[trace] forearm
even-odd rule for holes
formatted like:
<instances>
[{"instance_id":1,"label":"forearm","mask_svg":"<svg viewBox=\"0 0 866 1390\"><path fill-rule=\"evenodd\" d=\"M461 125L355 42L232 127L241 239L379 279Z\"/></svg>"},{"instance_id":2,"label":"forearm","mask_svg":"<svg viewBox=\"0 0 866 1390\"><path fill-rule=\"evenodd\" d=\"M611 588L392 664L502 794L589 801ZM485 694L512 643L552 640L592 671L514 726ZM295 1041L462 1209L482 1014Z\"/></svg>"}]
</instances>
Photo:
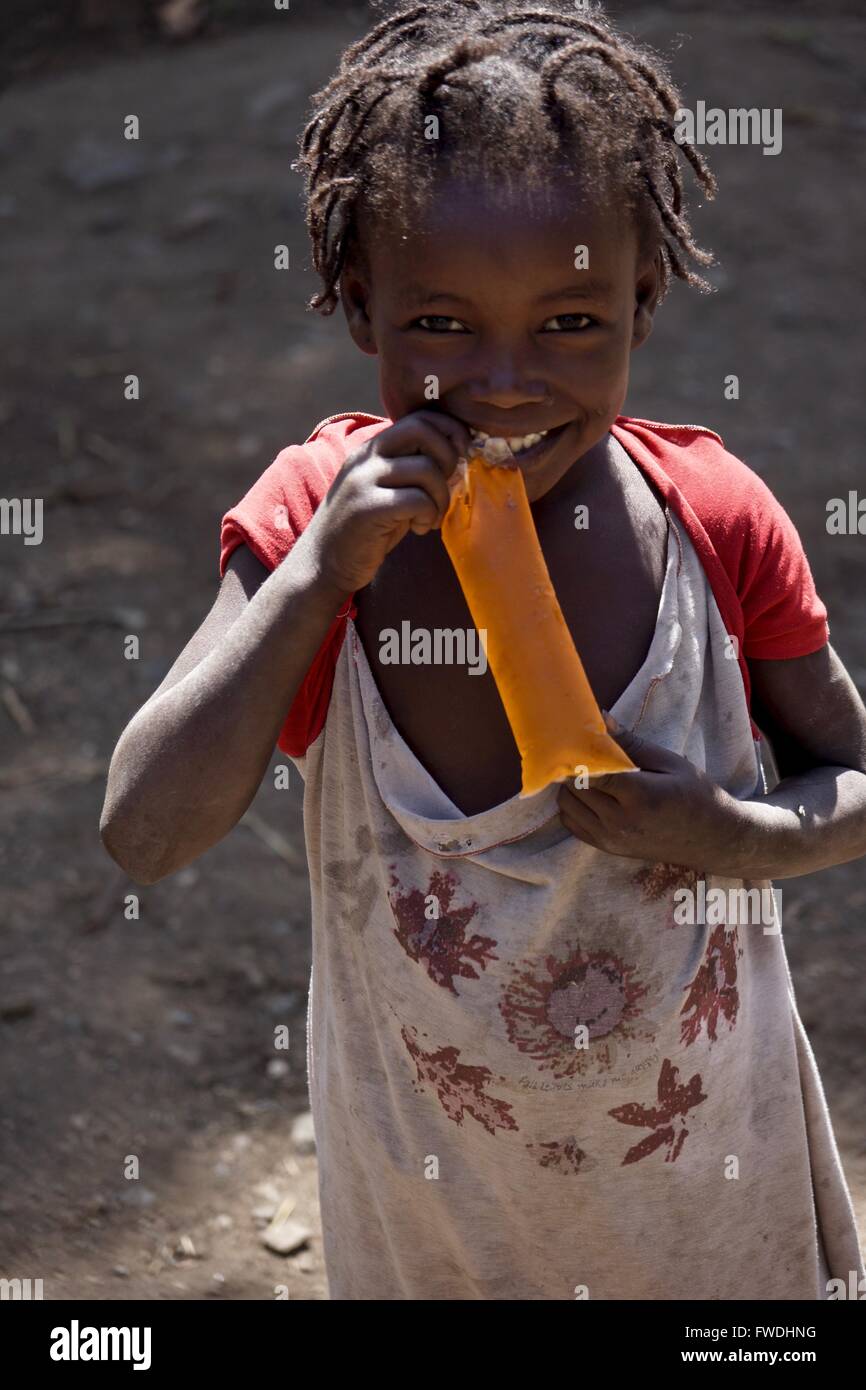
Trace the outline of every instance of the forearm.
<instances>
[{"instance_id":1,"label":"forearm","mask_svg":"<svg viewBox=\"0 0 866 1390\"><path fill-rule=\"evenodd\" d=\"M824 765L782 780L769 795L742 801L730 798L733 829L731 848L717 872L725 876L747 879L786 879L814 872L866 855L866 774L854 769Z\"/></svg>"},{"instance_id":2,"label":"forearm","mask_svg":"<svg viewBox=\"0 0 866 1390\"><path fill-rule=\"evenodd\" d=\"M282 723L330 625L347 597L322 579L313 552L302 536L288 558L272 573L213 649L189 672L139 711L122 735L112 759L101 831L108 852L139 881L154 882L188 863L227 834L251 803L271 756Z\"/></svg>"}]
</instances>

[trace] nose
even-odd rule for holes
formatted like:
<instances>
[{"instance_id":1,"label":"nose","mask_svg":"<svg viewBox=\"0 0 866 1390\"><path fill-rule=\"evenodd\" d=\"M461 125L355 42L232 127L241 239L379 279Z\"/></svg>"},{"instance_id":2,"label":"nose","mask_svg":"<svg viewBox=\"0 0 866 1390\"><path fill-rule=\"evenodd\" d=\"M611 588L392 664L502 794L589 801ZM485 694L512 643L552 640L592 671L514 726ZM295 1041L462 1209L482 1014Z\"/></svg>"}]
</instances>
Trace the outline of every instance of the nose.
<instances>
[{"instance_id":1,"label":"nose","mask_svg":"<svg viewBox=\"0 0 866 1390\"><path fill-rule=\"evenodd\" d=\"M484 376L468 384L469 398L476 404L489 406L499 409L512 409L527 405L551 404L553 398L547 385L541 379L525 377L513 361L502 361L490 366Z\"/></svg>"}]
</instances>

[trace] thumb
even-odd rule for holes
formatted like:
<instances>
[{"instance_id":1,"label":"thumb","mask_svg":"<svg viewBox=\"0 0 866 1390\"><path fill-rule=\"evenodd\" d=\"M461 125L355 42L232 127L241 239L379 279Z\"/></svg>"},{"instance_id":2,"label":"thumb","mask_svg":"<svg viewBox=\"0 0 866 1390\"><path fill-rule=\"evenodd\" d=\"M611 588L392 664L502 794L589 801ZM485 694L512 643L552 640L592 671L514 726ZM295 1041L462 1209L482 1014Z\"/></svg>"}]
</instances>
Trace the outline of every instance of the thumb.
<instances>
[{"instance_id":1,"label":"thumb","mask_svg":"<svg viewBox=\"0 0 866 1390\"><path fill-rule=\"evenodd\" d=\"M676 770L680 761L679 755L661 745L643 737L619 723L607 710L601 710L608 731L623 750L640 769L661 772L671 772Z\"/></svg>"}]
</instances>

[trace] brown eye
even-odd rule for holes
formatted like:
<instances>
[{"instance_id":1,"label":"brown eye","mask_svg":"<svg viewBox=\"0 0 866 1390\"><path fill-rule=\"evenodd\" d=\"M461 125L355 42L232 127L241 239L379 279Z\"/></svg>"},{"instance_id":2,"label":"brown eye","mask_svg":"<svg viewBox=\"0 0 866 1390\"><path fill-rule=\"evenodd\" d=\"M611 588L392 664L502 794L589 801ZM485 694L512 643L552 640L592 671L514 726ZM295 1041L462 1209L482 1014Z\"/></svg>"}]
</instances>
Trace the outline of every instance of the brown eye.
<instances>
[{"instance_id":1,"label":"brown eye","mask_svg":"<svg viewBox=\"0 0 866 1390\"><path fill-rule=\"evenodd\" d=\"M582 331L594 325L595 321L589 315L572 313L557 315L547 321L549 323L568 321L563 328L553 331Z\"/></svg>"},{"instance_id":2,"label":"brown eye","mask_svg":"<svg viewBox=\"0 0 866 1390\"><path fill-rule=\"evenodd\" d=\"M464 331L463 325L457 320L448 316L424 316L414 321L417 325L423 327L432 332L447 332L454 331L450 328L442 328L441 325L457 325L458 331ZM432 327L428 327L428 325L435 325Z\"/></svg>"}]
</instances>

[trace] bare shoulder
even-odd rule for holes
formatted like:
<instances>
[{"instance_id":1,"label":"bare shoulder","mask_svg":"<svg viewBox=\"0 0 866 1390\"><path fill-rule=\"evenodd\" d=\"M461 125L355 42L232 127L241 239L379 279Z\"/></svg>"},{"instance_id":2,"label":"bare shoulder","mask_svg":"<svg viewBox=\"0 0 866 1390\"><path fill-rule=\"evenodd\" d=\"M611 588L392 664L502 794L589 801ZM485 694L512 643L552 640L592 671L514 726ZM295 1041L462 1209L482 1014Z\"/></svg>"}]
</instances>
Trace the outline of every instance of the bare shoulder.
<instances>
[{"instance_id":1,"label":"bare shoulder","mask_svg":"<svg viewBox=\"0 0 866 1390\"><path fill-rule=\"evenodd\" d=\"M619 443L610 434L581 461L582 470L569 494L554 504L556 516L545 522L545 543L558 533L560 541L571 533L566 545L570 556L574 555L575 527L580 538L584 581L605 579L606 584L620 584L633 592L635 583L648 587L651 603L657 604L662 586L666 562L668 531L665 499ZM582 518L577 515L580 504L586 508Z\"/></svg>"}]
</instances>

